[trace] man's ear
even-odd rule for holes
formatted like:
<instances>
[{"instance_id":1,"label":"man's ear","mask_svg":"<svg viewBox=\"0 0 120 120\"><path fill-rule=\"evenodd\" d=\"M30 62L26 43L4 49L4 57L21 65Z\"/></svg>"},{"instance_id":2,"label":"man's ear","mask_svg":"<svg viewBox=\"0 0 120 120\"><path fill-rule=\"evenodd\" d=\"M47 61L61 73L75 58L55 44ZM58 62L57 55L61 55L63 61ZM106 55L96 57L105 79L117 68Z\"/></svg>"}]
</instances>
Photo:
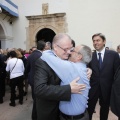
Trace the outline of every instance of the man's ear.
<instances>
[{"instance_id":1,"label":"man's ear","mask_svg":"<svg viewBox=\"0 0 120 120\"><path fill-rule=\"evenodd\" d=\"M106 44L106 40L104 40L104 46Z\"/></svg>"},{"instance_id":2,"label":"man's ear","mask_svg":"<svg viewBox=\"0 0 120 120\"><path fill-rule=\"evenodd\" d=\"M79 61L83 60L82 59L82 55L80 53L78 57Z\"/></svg>"}]
</instances>

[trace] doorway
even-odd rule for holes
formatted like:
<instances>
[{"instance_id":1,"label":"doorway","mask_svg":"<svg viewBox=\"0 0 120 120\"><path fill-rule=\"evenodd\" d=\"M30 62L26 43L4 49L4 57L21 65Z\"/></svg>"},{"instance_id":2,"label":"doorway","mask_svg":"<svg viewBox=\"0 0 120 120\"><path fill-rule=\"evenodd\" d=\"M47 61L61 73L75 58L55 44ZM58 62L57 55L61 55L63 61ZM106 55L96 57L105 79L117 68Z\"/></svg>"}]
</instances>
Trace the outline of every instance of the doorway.
<instances>
[{"instance_id":1,"label":"doorway","mask_svg":"<svg viewBox=\"0 0 120 120\"><path fill-rule=\"evenodd\" d=\"M44 40L45 42L49 41L52 42L54 36L59 33L66 33L67 31L67 26L68 24L66 22L66 13L55 13L53 14L40 15L34 16L26 16L26 17L29 21L29 25L26 29L27 38L26 39L26 48L28 49L32 47L33 46L35 46L37 41L45 39Z\"/></svg>"},{"instance_id":2,"label":"doorway","mask_svg":"<svg viewBox=\"0 0 120 120\"><path fill-rule=\"evenodd\" d=\"M56 35L54 31L48 28L44 28L39 31L38 32L36 36L36 42L40 41L38 40L44 40L42 41L48 42L48 41L52 43L53 37Z\"/></svg>"}]
</instances>

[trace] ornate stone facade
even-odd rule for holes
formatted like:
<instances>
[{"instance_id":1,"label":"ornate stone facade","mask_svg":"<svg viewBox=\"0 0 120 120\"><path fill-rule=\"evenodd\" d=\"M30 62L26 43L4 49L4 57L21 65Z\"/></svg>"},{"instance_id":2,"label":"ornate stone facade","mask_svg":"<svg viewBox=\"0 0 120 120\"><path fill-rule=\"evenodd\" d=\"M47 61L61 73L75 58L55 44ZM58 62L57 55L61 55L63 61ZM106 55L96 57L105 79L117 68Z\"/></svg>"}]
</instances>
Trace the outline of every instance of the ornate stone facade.
<instances>
[{"instance_id":1,"label":"ornate stone facade","mask_svg":"<svg viewBox=\"0 0 120 120\"><path fill-rule=\"evenodd\" d=\"M47 15L48 13L48 3L44 4L42 4L42 15Z\"/></svg>"},{"instance_id":2,"label":"ornate stone facade","mask_svg":"<svg viewBox=\"0 0 120 120\"><path fill-rule=\"evenodd\" d=\"M58 33L65 33L67 32L67 28L66 17L65 18L66 13L57 13L53 14L40 15L36 16L26 16L26 17L29 21L29 25L26 29L27 33L26 48L28 49L35 45L36 43L36 36L39 31L45 28L48 28L52 30L57 34Z\"/></svg>"}]
</instances>

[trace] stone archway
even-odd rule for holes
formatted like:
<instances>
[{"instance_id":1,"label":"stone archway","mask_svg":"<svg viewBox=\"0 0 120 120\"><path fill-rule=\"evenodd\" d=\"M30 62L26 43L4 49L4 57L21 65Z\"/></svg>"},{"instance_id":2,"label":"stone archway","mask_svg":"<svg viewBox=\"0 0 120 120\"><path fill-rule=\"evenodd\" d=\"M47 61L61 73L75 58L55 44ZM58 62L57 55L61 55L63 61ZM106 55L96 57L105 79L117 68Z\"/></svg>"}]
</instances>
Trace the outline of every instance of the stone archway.
<instances>
[{"instance_id":1,"label":"stone archway","mask_svg":"<svg viewBox=\"0 0 120 120\"><path fill-rule=\"evenodd\" d=\"M3 47L4 45L3 44L5 40L4 41L5 37L5 33L3 28L1 24L0 25L0 49L5 47Z\"/></svg>"},{"instance_id":2,"label":"stone archway","mask_svg":"<svg viewBox=\"0 0 120 120\"><path fill-rule=\"evenodd\" d=\"M1 48L4 49L11 47L12 47L13 38L14 37L9 34L9 28L10 28L5 22L0 19L0 38L1 44Z\"/></svg>"},{"instance_id":3,"label":"stone archway","mask_svg":"<svg viewBox=\"0 0 120 120\"><path fill-rule=\"evenodd\" d=\"M55 36L55 32L52 30L48 28L44 28L40 30L36 35L36 42L40 40L44 40L45 42L49 42L48 41L52 43L53 37Z\"/></svg>"},{"instance_id":4,"label":"stone archway","mask_svg":"<svg viewBox=\"0 0 120 120\"><path fill-rule=\"evenodd\" d=\"M65 17L66 13L57 13L55 14L40 15L34 16L26 16L26 17L29 21L29 25L26 29L27 33L26 31L27 35L26 42L26 47L27 49L31 48L31 47L36 45L37 38L36 36L39 31L43 29L48 29L52 30L55 34L60 33L66 33L67 31L67 26L66 19Z\"/></svg>"}]
</instances>

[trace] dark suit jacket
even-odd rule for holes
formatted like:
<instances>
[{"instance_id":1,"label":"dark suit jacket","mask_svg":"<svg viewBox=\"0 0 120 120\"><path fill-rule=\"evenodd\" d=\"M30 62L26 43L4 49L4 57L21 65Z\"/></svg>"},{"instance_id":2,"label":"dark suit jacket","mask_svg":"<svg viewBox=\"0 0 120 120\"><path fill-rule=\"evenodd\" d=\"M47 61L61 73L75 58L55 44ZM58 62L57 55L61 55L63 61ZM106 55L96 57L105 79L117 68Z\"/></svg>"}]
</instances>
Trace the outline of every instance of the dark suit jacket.
<instances>
[{"instance_id":1,"label":"dark suit jacket","mask_svg":"<svg viewBox=\"0 0 120 120\"><path fill-rule=\"evenodd\" d=\"M2 79L4 75L4 80L6 76L6 66L5 62L7 59L7 57L5 55L1 54L0 55L0 78ZM1 78L1 76L2 76L2 77Z\"/></svg>"},{"instance_id":2,"label":"dark suit jacket","mask_svg":"<svg viewBox=\"0 0 120 120\"><path fill-rule=\"evenodd\" d=\"M2 54L0 54L0 99L2 99L4 97L5 93L5 85L6 71L6 66L5 62L6 60L6 56Z\"/></svg>"},{"instance_id":3,"label":"dark suit jacket","mask_svg":"<svg viewBox=\"0 0 120 120\"><path fill-rule=\"evenodd\" d=\"M59 120L59 101L69 101L71 97L71 90L70 85L68 85L60 86L60 80L53 70L48 66L48 64L40 59L39 58L36 62L35 68L34 87L34 91L36 99L37 115L38 120Z\"/></svg>"},{"instance_id":4,"label":"dark suit jacket","mask_svg":"<svg viewBox=\"0 0 120 120\"><path fill-rule=\"evenodd\" d=\"M36 50L35 49L29 57L28 56L27 63L25 71L25 74L28 74L28 80L31 86L32 86L35 84L33 83L34 79L35 67L35 63L37 59L41 57L42 53L40 51Z\"/></svg>"},{"instance_id":5,"label":"dark suit jacket","mask_svg":"<svg viewBox=\"0 0 120 120\"><path fill-rule=\"evenodd\" d=\"M92 70L93 73L92 74L90 81L91 88L89 92L89 99L93 98L93 97L98 89L100 84L102 95L104 100L107 101L110 97L112 84L114 79L114 76L115 72L120 64L118 53L114 51L109 50L105 50L104 58L103 61L101 71L99 68L99 63L98 63L96 51L93 53L92 60L89 65L89 66Z\"/></svg>"},{"instance_id":6,"label":"dark suit jacket","mask_svg":"<svg viewBox=\"0 0 120 120\"><path fill-rule=\"evenodd\" d=\"M120 117L120 65L118 69L119 70L117 70L115 75L114 80L112 87L111 98L111 105L110 103L111 107L111 111L116 115L119 117Z\"/></svg>"}]
</instances>

